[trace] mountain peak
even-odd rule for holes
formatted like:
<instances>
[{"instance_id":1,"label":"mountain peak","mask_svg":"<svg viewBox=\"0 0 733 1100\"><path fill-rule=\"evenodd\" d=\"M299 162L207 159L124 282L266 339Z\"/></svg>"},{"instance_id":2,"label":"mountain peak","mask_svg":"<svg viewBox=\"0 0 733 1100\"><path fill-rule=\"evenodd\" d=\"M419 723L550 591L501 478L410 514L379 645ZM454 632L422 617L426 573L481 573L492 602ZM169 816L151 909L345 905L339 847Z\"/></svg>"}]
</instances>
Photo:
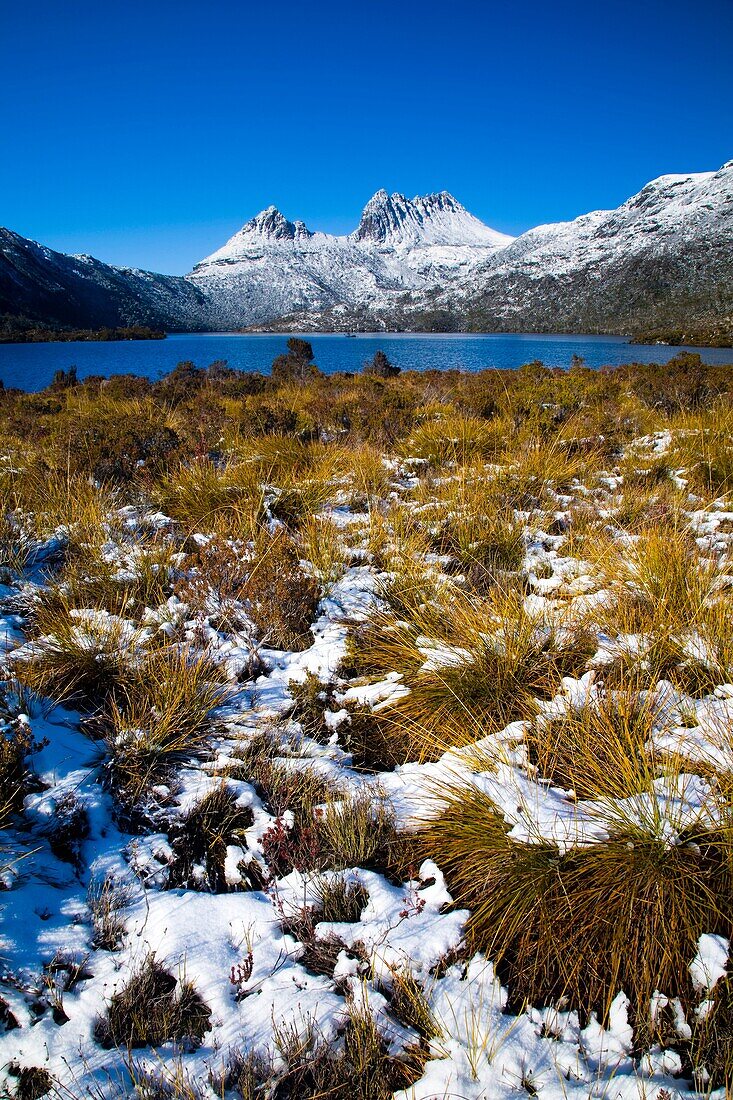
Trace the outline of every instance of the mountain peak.
<instances>
[{"instance_id":1,"label":"mountain peak","mask_svg":"<svg viewBox=\"0 0 733 1100\"><path fill-rule=\"evenodd\" d=\"M447 190L410 199L397 192L390 195L383 189L375 193L364 208L358 228L351 236L352 241L389 247L424 245L460 246L465 244L498 247L508 243L512 239L489 228L472 215Z\"/></svg>"},{"instance_id":2,"label":"mountain peak","mask_svg":"<svg viewBox=\"0 0 733 1100\"><path fill-rule=\"evenodd\" d=\"M254 234L272 240L293 240L299 237L311 235L303 221L290 222L275 205L270 205L245 224L239 234L244 235L250 235Z\"/></svg>"},{"instance_id":3,"label":"mountain peak","mask_svg":"<svg viewBox=\"0 0 733 1100\"><path fill-rule=\"evenodd\" d=\"M364 211L378 209L384 206L389 200L389 196L387 191L383 189L379 189L371 198L364 207Z\"/></svg>"}]
</instances>

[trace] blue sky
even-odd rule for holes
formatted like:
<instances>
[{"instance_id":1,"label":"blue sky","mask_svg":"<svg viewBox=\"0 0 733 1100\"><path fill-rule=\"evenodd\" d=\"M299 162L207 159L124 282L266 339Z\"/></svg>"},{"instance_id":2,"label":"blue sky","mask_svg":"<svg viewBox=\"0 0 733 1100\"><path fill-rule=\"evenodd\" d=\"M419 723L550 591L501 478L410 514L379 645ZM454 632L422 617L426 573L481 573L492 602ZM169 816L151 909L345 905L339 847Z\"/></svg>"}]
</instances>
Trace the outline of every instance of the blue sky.
<instances>
[{"instance_id":1,"label":"blue sky","mask_svg":"<svg viewBox=\"0 0 733 1100\"><path fill-rule=\"evenodd\" d=\"M714 169L733 156L733 0L558 0L554 3L477 0L269 3L222 0L24 0L0 0L0 39L3 43L0 82L0 223L62 251L85 251L111 262L180 274L216 248L249 217L271 203L315 228L340 233L354 228L364 202L380 187L412 194L447 189L489 225L510 233L620 203L657 174Z\"/></svg>"}]
</instances>

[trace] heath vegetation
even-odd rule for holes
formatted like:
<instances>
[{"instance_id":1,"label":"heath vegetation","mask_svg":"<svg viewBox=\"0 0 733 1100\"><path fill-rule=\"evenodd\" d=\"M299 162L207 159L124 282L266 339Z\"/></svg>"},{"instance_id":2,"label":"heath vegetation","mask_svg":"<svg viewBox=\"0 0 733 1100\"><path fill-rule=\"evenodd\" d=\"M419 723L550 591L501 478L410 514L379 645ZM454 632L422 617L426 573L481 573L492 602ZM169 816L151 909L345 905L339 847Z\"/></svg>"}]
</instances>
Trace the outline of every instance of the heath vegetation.
<instances>
[{"instance_id":1,"label":"heath vegetation","mask_svg":"<svg viewBox=\"0 0 733 1100\"><path fill-rule=\"evenodd\" d=\"M514 1092L554 1100L611 1095L673 1097L677 1088L711 1098L733 1095L733 1001L728 954L733 914L733 366L707 367L697 355L678 355L663 368L634 363L612 370L552 370L534 362L516 371L400 371L379 352L360 375L320 373L308 342L293 337L267 377L185 363L163 379L61 377L40 394L0 389L0 592L4 646L0 725L0 880L15 921L4 938L0 998L0 1070L9 1095L281 1098L481 1096L482 1081L511 1081Z\"/></svg>"}]
</instances>

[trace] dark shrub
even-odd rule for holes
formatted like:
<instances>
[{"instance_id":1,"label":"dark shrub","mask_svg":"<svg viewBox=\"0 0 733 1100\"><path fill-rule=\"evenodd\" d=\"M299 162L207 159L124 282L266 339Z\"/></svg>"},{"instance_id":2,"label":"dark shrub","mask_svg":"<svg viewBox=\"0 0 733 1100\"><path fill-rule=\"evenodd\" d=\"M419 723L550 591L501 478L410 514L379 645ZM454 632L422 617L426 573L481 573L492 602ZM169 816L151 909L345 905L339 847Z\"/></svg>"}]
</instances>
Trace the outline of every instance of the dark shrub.
<instances>
[{"instance_id":1,"label":"dark shrub","mask_svg":"<svg viewBox=\"0 0 733 1100\"><path fill-rule=\"evenodd\" d=\"M210 1027L210 1011L190 982L183 980L178 982L151 954L131 977L125 986L114 994L109 1004L106 1016L99 1019L95 1029L96 1040L106 1049L116 1048L127 1049L148 1046L156 1047L166 1042L186 1040L194 1044L199 1044Z\"/></svg>"},{"instance_id":2,"label":"dark shrub","mask_svg":"<svg viewBox=\"0 0 733 1100\"><path fill-rule=\"evenodd\" d=\"M389 378L397 376L401 372L401 368L391 363L386 354L382 350L377 350L374 355L373 359L365 364L363 371L365 375L383 378Z\"/></svg>"},{"instance_id":3,"label":"dark shrub","mask_svg":"<svg viewBox=\"0 0 733 1100\"><path fill-rule=\"evenodd\" d=\"M272 364L271 375L272 380L278 385L293 382L303 382L322 375L313 362L314 356L311 344L307 341L292 336L287 342L288 352L277 357Z\"/></svg>"}]
</instances>

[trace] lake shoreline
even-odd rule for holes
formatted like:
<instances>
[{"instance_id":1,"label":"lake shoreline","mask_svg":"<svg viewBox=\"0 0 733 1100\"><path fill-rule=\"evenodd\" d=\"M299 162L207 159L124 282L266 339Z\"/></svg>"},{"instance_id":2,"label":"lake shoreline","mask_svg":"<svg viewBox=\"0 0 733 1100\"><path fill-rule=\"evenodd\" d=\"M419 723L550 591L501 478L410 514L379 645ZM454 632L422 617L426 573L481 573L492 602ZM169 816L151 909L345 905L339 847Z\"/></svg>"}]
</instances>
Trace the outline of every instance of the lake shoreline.
<instances>
[{"instance_id":1,"label":"lake shoreline","mask_svg":"<svg viewBox=\"0 0 733 1100\"><path fill-rule=\"evenodd\" d=\"M316 364L324 374L360 372L379 350L403 371L458 371L472 373L487 369L515 369L527 363L539 361L550 368L567 368L579 361L595 370L636 362L663 363L682 351L695 352L713 366L733 362L733 352L727 349L664 345L630 345L627 337L568 334L499 334L357 333L349 339L342 333L305 333L301 336L312 344ZM153 380L171 372L179 362L190 362L199 367L225 362L230 369L269 375L273 361L286 350L287 335L267 333L167 333L166 339L0 344L0 379L6 387L38 392L50 385L57 372L75 368L80 382L89 376L137 375Z\"/></svg>"}]
</instances>

